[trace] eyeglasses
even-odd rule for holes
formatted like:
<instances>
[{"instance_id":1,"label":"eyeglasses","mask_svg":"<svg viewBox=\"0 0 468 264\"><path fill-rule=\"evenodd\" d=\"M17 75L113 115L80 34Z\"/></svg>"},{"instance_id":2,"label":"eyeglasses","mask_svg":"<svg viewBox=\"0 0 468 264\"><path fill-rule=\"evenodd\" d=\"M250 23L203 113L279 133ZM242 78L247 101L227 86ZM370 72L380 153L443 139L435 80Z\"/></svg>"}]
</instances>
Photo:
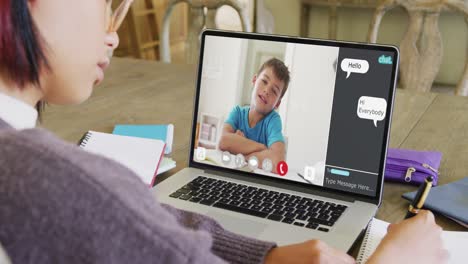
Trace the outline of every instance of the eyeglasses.
<instances>
[{"instance_id":1,"label":"eyeglasses","mask_svg":"<svg viewBox=\"0 0 468 264\"><path fill-rule=\"evenodd\" d=\"M108 15L107 22L107 28L106 28L108 32L116 32L121 25L124 19L130 8L130 7L134 0L123 0L120 4L115 11L112 11L112 0L107 0L107 11L106 11Z\"/></svg>"}]
</instances>

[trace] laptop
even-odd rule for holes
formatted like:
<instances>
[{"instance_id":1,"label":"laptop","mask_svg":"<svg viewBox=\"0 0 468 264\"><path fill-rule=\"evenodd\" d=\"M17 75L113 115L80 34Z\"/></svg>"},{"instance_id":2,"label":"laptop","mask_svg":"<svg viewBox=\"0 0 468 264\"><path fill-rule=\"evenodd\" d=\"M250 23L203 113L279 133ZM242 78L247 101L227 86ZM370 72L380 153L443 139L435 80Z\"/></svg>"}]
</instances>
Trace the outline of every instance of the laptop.
<instances>
[{"instance_id":1,"label":"laptop","mask_svg":"<svg viewBox=\"0 0 468 264\"><path fill-rule=\"evenodd\" d=\"M155 186L154 191L160 202L185 210L207 215L217 220L225 229L243 235L284 245L315 239L319 239L336 248L348 251L377 211L382 200L383 181L399 58L399 50L392 46L211 30L202 32L188 167Z\"/></svg>"}]
</instances>

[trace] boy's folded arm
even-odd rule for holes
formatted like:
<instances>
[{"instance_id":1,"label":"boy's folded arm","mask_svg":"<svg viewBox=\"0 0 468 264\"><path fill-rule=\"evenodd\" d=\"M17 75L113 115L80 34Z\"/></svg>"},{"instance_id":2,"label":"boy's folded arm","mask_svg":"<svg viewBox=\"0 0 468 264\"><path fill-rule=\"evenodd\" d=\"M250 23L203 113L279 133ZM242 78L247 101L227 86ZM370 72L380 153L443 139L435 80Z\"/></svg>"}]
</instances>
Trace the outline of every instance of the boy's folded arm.
<instances>
[{"instance_id":1,"label":"boy's folded arm","mask_svg":"<svg viewBox=\"0 0 468 264\"><path fill-rule=\"evenodd\" d=\"M236 134L234 130L231 125L225 124L223 129L223 133L220 140L219 145L219 149L223 151L228 151L233 154L237 154L241 153L242 154L247 155L254 152L257 152L268 149L265 145Z\"/></svg>"},{"instance_id":2,"label":"boy's folded arm","mask_svg":"<svg viewBox=\"0 0 468 264\"><path fill-rule=\"evenodd\" d=\"M275 142L268 149L261 151L252 153L247 157L255 156L259 160L260 168L264 159L267 158L271 160L273 165L273 169L272 171L273 173L277 173L276 168L277 164L280 162L285 160L285 144L282 142Z\"/></svg>"}]
</instances>

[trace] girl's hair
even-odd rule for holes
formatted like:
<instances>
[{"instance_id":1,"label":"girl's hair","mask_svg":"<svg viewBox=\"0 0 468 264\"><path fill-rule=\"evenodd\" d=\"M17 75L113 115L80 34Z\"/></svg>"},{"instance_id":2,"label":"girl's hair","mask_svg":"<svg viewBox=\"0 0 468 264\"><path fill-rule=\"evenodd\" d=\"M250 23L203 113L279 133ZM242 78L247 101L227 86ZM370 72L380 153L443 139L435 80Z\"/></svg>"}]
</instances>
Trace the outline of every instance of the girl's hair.
<instances>
[{"instance_id":1,"label":"girl's hair","mask_svg":"<svg viewBox=\"0 0 468 264\"><path fill-rule=\"evenodd\" d=\"M49 70L49 67L44 50L44 43L31 16L28 6L28 1L33 2L36 0L0 0L0 76L10 82L22 89L27 85L33 84L40 87L40 73L44 70ZM40 114L44 106L43 102L39 102L36 107Z\"/></svg>"}]
</instances>

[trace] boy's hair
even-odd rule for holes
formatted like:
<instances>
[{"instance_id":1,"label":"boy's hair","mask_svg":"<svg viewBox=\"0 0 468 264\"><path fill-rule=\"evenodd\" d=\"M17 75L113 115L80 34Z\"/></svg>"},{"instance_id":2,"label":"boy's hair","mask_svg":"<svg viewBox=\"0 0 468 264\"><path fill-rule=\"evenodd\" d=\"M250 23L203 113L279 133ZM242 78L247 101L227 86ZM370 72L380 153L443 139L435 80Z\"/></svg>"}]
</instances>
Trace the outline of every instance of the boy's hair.
<instances>
[{"instance_id":1,"label":"boy's hair","mask_svg":"<svg viewBox=\"0 0 468 264\"><path fill-rule=\"evenodd\" d=\"M284 82L284 87L280 98L282 98L286 92L290 81L290 74L289 70L285 64L284 63L284 62L276 58L271 58L263 63L259 69L257 73L257 76L261 74L261 72L267 68L271 68L278 79Z\"/></svg>"},{"instance_id":2,"label":"boy's hair","mask_svg":"<svg viewBox=\"0 0 468 264\"><path fill-rule=\"evenodd\" d=\"M28 4L29 1L33 2L36 0L0 0L0 76L17 85L21 89L30 84L40 86L40 72L44 69L49 70L48 63L44 51L43 42L29 11ZM40 102L36 107L40 110L44 105Z\"/></svg>"}]
</instances>

